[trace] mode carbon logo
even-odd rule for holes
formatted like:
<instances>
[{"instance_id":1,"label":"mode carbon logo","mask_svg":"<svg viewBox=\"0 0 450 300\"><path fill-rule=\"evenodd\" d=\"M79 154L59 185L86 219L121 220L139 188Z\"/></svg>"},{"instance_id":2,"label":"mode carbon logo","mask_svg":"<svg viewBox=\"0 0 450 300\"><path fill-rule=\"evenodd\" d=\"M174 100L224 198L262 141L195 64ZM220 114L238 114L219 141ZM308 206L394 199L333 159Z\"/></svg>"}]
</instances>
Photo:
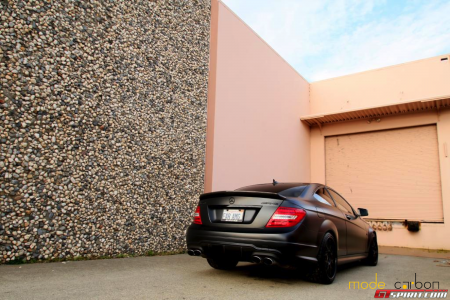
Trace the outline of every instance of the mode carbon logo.
<instances>
[{"instance_id":1,"label":"mode carbon logo","mask_svg":"<svg viewBox=\"0 0 450 300\"><path fill-rule=\"evenodd\" d=\"M448 293L448 289L440 289L439 281L417 281L417 275L415 272L414 281L399 281L394 284L395 290L390 290L378 289L375 294L374 298L417 298L434 299L438 299L447 298Z\"/></svg>"},{"instance_id":2,"label":"mode carbon logo","mask_svg":"<svg viewBox=\"0 0 450 300\"><path fill-rule=\"evenodd\" d=\"M400 290L377 290L375 294L374 298L419 298L432 299L447 298L448 290Z\"/></svg>"},{"instance_id":3,"label":"mode carbon logo","mask_svg":"<svg viewBox=\"0 0 450 300\"><path fill-rule=\"evenodd\" d=\"M409 281L397 282L393 286L397 289L414 289L412 288L419 289L439 289L439 281L428 282L423 282L417 281L417 275L415 272L415 276L414 281L410 282Z\"/></svg>"}]
</instances>

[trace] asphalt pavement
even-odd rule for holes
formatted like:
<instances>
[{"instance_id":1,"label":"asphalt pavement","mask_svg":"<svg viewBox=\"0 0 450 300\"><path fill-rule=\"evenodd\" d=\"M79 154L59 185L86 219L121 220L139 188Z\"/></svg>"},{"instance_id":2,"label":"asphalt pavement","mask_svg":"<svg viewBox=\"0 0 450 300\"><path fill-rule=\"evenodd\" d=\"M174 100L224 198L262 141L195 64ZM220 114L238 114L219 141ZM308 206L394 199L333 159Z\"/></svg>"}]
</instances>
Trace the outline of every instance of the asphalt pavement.
<instances>
[{"instance_id":1,"label":"asphalt pavement","mask_svg":"<svg viewBox=\"0 0 450 300\"><path fill-rule=\"evenodd\" d=\"M241 263L233 271L221 271L210 268L205 259L186 255L174 255L170 256L159 256L68 262L26 264L22 265L0 265L0 299L253 299L374 299L375 289L349 289L349 282L374 282L377 273L377 283L384 282L387 288L394 288L395 282L411 281L416 280L422 282L438 282L441 289L450 289L450 257L443 259L390 255L380 255L378 266L372 267L356 264L340 268L334 283L330 285L324 285L307 281L300 275L298 270Z\"/></svg>"}]
</instances>

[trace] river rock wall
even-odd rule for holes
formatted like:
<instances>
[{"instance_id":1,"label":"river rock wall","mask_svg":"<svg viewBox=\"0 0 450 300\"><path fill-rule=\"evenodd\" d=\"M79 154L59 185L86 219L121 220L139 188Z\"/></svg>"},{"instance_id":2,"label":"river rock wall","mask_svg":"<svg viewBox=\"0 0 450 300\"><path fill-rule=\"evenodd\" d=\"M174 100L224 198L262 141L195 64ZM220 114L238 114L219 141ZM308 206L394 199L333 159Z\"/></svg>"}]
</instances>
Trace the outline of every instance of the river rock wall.
<instances>
[{"instance_id":1,"label":"river rock wall","mask_svg":"<svg viewBox=\"0 0 450 300\"><path fill-rule=\"evenodd\" d=\"M182 250L185 246L185 229L191 223L193 210L203 189L209 44L210 2L205 0L158 0L24 1L0 0L0 7L0 236L0 261L101 256Z\"/></svg>"}]
</instances>

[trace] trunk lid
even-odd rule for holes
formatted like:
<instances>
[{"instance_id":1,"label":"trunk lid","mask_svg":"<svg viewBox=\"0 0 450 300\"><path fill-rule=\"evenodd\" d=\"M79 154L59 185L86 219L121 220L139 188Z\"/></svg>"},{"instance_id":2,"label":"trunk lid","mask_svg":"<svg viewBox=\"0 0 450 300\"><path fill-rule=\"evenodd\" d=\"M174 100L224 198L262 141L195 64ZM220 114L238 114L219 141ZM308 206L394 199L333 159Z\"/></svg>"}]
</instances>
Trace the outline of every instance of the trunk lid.
<instances>
[{"instance_id":1,"label":"trunk lid","mask_svg":"<svg viewBox=\"0 0 450 300\"><path fill-rule=\"evenodd\" d=\"M202 194L199 202L202 225L211 230L230 231L251 231L259 229L264 229L268 221L279 206L284 202L286 198L276 193L258 192L230 191L231 192L217 192Z\"/></svg>"}]
</instances>

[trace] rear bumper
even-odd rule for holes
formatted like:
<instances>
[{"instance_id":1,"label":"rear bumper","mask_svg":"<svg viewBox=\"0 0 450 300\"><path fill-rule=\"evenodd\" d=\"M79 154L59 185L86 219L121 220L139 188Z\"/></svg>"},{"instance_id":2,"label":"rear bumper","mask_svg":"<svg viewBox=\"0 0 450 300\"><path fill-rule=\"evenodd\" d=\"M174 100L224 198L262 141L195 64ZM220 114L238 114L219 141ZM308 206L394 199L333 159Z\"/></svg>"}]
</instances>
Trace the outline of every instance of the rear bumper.
<instances>
[{"instance_id":1,"label":"rear bumper","mask_svg":"<svg viewBox=\"0 0 450 300\"><path fill-rule=\"evenodd\" d=\"M292 237L296 234L292 232L284 233L272 233L268 234L258 233L247 233L227 232L203 230L195 226L190 226L187 232L187 245L188 249L197 250L201 251L203 257L232 257L236 258L240 261L252 261L252 256L269 257L281 264L295 264L305 262L317 262L317 253L318 249L316 245L305 244L292 242Z\"/></svg>"}]
</instances>

